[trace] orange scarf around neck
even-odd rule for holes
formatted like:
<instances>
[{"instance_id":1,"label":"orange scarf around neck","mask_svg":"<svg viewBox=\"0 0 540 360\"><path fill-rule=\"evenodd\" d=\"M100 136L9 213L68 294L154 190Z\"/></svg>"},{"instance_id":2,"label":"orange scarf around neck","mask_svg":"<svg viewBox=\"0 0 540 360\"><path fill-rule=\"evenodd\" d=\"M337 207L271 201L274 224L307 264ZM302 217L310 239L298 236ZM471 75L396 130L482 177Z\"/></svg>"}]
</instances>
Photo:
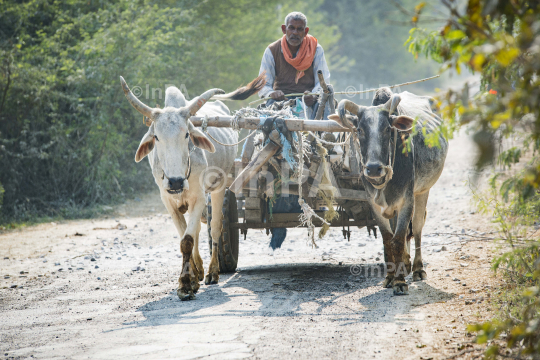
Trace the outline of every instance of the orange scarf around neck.
<instances>
[{"instance_id":1,"label":"orange scarf around neck","mask_svg":"<svg viewBox=\"0 0 540 360\"><path fill-rule=\"evenodd\" d=\"M287 62L294 67L297 71L295 79L295 83L298 84L299 79L303 77L306 74L304 72L310 67L313 62L318 42L316 38L308 34L306 35L301 44L297 54L295 58L293 58L286 39L286 35L283 35L281 41L281 45L284 57Z\"/></svg>"}]
</instances>

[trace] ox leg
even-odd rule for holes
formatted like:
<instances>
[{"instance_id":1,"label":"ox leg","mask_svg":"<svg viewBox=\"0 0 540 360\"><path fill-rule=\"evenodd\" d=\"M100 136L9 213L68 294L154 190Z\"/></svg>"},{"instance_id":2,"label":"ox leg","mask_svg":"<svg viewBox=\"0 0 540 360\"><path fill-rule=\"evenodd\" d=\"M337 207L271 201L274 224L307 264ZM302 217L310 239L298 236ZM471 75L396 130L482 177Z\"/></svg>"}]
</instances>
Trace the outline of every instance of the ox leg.
<instances>
[{"instance_id":1,"label":"ox leg","mask_svg":"<svg viewBox=\"0 0 540 360\"><path fill-rule=\"evenodd\" d=\"M187 227L187 225L183 214L179 212L175 205L175 201L171 202L165 195L161 197L163 203L167 209L171 217L180 237L183 237Z\"/></svg>"},{"instance_id":2,"label":"ox leg","mask_svg":"<svg viewBox=\"0 0 540 360\"><path fill-rule=\"evenodd\" d=\"M415 208L412 222L414 241L415 239L415 256L413 264L413 281L419 281L427 279L427 275L423 268L423 264L421 252L421 242L422 230L425 223L427 213L426 209L429 191L415 196Z\"/></svg>"},{"instance_id":3,"label":"ox leg","mask_svg":"<svg viewBox=\"0 0 540 360\"><path fill-rule=\"evenodd\" d=\"M205 278L205 285L213 284L217 284L219 280L219 271L218 244L222 231L222 206L225 193L224 189L222 190L211 193L212 213L211 226L212 248L212 255L207 274Z\"/></svg>"},{"instance_id":4,"label":"ox leg","mask_svg":"<svg viewBox=\"0 0 540 360\"><path fill-rule=\"evenodd\" d=\"M197 230L200 229L200 220L205 204L204 200L201 201L202 197L200 197L192 204L188 204L191 209L186 231L180 243L180 247L182 254L182 269L179 280L179 287L177 291L178 296L182 301L195 299L195 293L199 288L197 267L196 267L192 257L195 245L195 239L197 236Z\"/></svg>"},{"instance_id":5,"label":"ox leg","mask_svg":"<svg viewBox=\"0 0 540 360\"><path fill-rule=\"evenodd\" d=\"M408 233L409 224L413 215L414 205L412 190L411 193L405 197L411 200L406 202L398 215L396 231L390 243L390 248L391 256L394 260L395 270L393 283L392 285L395 295L408 295L408 286L405 281L405 278L411 270L410 256L407 249L406 240Z\"/></svg>"},{"instance_id":6,"label":"ox leg","mask_svg":"<svg viewBox=\"0 0 540 360\"><path fill-rule=\"evenodd\" d=\"M201 223L199 222L197 227L195 240L193 252L192 256L194 264L196 267L198 274L198 281L202 281L204 278L204 273L203 262L199 252L199 239L201 227Z\"/></svg>"},{"instance_id":7,"label":"ox leg","mask_svg":"<svg viewBox=\"0 0 540 360\"><path fill-rule=\"evenodd\" d=\"M378 207L372 205L372 212L375 220L378 226L383 239L384 253L384 259L386 266L387 272L386 277L383 283L383 287L387 288L392 286L394 275L395 270L394 261L391 257L390 245L393 237L393 233L391 227L390 221L382 216L379 210L378 212Z\"/></svg>"},{"instance_id":8,"label":"ox leg","mask_svg":"<svg viewBox=\"0 0 540 360\"><path fill-rule=\"evenodd\" d=\"M179 288L176 292L181 300L195 299L194 293L198 290L199 286L198 281L195 285L189 277L194 274L193 270L197 270L190 258L191 252L194 245L193 236L190 236L187 230L188 226L182 213L177 210L176 201L167 199L167 196L162 194L162 200L168 211L179 234L182 239L180 247L183 257L181 275L179 279ZM185 255L186 252L190 252L188 256ZM184 276L184 282L181 281Z\"/></svg>"},{"instance_id":9,"label":"ox leg","mask_svg":"<svg viewBox=\"0 0 540 360\"><path fill-rule=\"evenodd\" d=\"M190 261L190 270L191 268L190 277L191 288L194 293L198 293L197 292L200 287L199 280L200 282L203 278L204 271L202 267L202 260L199 253L198 248L198 244L199 244L198 240L201 226L199 221L195 230L194 243L193 247L189 261ZM198 262L197 257L199 258L200 262Z\"/></svg>"}]
</instances>

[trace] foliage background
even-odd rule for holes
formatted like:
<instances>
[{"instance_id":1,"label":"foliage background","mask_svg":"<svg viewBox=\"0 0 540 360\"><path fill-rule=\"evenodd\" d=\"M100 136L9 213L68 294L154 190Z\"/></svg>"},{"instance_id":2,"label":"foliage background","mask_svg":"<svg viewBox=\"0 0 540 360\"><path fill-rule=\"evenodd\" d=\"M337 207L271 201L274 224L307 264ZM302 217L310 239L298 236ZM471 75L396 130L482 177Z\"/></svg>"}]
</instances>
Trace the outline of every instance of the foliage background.
<instances>
[{"instance_id":1,"label":"foliage background","mask_svg":"<svg viewBox=\"0 0 540 360\"><path fill-rule=\"evenodd\" d=\"M182 0L148 1L70 0L66 1L44 0L12 1L0 0L0 205L0 225L48 216L73 217L91 215L95 205L121 201L139 192L151 190L154 185L146 161L136 165L132 157L145 130L140 117L125 100L119 85L118 76L123 75L131 87L139 86L143 92L141 99L150 105L162 104L166 85L176 84L190 99L211 87L220 87L230 91L254 78L258 73L261 58L266 46L281 36L280 26L286 14L294 9L307 14L311 32L323 45L333 77L331 81L339 88L362 83L366 88L407 78L408 70L428 71L417 65L401 46L406 38L406 27L388 23L387 17L395 18L395 10L387 3L361 5L349 0L331 1L318 0L310 1Z\"/></svg>"},{"instance_id":2,"label":"foliage background","mask_svg":"<svg viewBox=\"0 0 540 360\"><path fill-rule=\"evenodd\" d=\"M437 64L423 57L405 56L406 50L404 44L409 36L408 32L412 24L411 17L401 10L412 8L417 4L417 0L389 1L365 1L343 0L341 1L326 1L321 8L328 14L328 21L339 27L342 35L336 45L335 51L339 54L339 60L331 62L332 70L332 80L340 90L345 90L348 86L352 86L358 90L363 90L407 82L435 75L438 71ZM441 80L434 80L406 87L408 91L419 93L433 93L433 89L443 84ZM373 93L359 95L349 98L359 104L370 105ZM437 1L430 1L430 8L440 7Z\"/></svg>"},{"instance_id":3,"label":"foliage background","mask_svg":"<svg viewBox=\"0 0 540 360\"><path fill-rule=\"evenodd\" d=\"M486 353L486 358L540 359L540 89L540 2L530 0L469 0L465 1L441 0L441 4L448 10L444 25L438 31L415 26L408 41L410 51L416 55L423 54L441 64L441 70L460 71L467 70L480 76L481 84L479 93L471 93L467 83L462 89L442 91L437 98L446 124L440 129L450 134L465 125L472 133L480 151L477 163L479 169L496 165L507 170L495 172L489 181L489 192L477 194L479 209L491 216L499 231L499 243L504 253L493 261L493 270L504 269L504 276L511 280L498 301L505 304L494 319L483 324L472 324L469 329L477 334L476 342L489 344ZM420 2L410 14L418 19L424 5ZM514 146L503 146L512 142Z\"/></svg>"}]
</instances>

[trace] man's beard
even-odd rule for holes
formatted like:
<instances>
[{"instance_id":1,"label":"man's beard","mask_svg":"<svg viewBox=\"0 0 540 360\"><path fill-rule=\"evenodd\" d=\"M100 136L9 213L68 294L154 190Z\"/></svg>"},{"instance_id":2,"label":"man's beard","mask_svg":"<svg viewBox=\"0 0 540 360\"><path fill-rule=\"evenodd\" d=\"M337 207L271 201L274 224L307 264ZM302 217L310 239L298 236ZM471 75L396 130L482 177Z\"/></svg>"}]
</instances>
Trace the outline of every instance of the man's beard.
<instances>
[{"instance_id":1,"label":"man's beard","mask_svg":"<svg viewBox=\"0 0 540 360\"><path fill-rule=\"evenodd\" d=\"M288 37L287 40L289 44L293 46L297 46L300 45L303 39L296 37Z\"/></svg>"}]
</instances>

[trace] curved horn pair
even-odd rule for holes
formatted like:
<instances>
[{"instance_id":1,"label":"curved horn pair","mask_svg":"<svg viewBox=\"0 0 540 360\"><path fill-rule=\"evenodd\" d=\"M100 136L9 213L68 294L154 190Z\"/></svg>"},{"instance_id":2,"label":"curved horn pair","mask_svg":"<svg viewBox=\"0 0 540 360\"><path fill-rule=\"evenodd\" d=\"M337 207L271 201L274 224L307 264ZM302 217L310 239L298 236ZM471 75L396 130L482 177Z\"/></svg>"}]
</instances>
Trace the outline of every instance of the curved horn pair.
<instances>
[{"instance_id":1,"label":"curved horn pair","mask_svg":"<svg viewBox=\"0 0 540 360\"><path fill-rule=\"evenodd\" d=\"M148 106L139 100L130 90L127 84L122 76L120 76L121 84L125 95L127 99L133 107L143 115L147 117L152 121L152 116L154 109ZM186 108L181 109L183 110L187 110L190 116L195 115L198 110L213 96L219 94L224 94L225 92L220 89L210 89L199 96L193 100L191 104Z\"/></svg>"}]
</instances>

